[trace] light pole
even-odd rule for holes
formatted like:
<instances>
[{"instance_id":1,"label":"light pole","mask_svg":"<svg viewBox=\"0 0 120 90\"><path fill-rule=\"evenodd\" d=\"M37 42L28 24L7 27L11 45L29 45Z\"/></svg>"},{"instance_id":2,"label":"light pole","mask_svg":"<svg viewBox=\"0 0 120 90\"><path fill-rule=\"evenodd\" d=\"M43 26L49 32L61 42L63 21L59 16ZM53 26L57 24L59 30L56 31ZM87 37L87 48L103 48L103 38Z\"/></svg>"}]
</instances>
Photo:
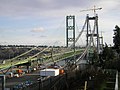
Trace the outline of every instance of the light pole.
<instances>
[{"instance_id":1,"label":"light pole","mask_svg":"<svg viewBox=\"0 0 120 90\"><path fill-rule=\"evenodd\" d=\"M38 78L39 88L39 90L43 90L41 88L41 78L42 77Z\"/></svg>"},{"instance_id":2,"label":"light pole","mask_svg":"<svg viewBox=\"0 0 120 90\"><path fill-rule=\"evenodd\" d=\"M2 90L5 90L5 75L0 75L0 77L2 80Z\"/></svg>"}]
</instances>

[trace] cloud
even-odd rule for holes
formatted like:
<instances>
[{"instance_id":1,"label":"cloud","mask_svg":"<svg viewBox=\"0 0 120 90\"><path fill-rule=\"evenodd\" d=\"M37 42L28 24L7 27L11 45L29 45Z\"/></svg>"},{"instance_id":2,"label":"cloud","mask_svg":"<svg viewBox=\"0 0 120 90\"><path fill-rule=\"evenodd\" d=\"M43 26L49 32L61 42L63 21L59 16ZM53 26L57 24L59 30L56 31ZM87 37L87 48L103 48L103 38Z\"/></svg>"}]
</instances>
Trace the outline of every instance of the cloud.
<instances>
[{"instance_id":1,"label":"cloud","mask_svg":"<svg viewBox=\"0 0 120 90\"><path fill-rule=\"evenodd\" d=\"M15 17L23 17L21 16L28 18L26 17L33 16L31 17L36 16L50 16L54 15L59 16L59 14L61 13L63 14L64 13L67 11L67 12L69 11L73 11L70 9L74 8L78 8L87 6L92 3L93 0L91 1L79 0L73 1L75 0L33 0L35 1L31 0L11 0L13 1L5 0L1 0L0 3L0 11L1 11L0 15L3 16L9 16L14 18ZM61 11L59 13L57 12Z\"/></svg>"},{"instance_id":2,"label":"cloud","mask_svg":"<svg viewBox=\"0 0 120 90\"><path fill-rule=\"evenodd\" d=\"M29 38L29 30L36 36L35 39L31 38L32 41L32 39L36 42L44 42L49 43L48 42L52 43L51 39L52 40L55 39L57 40L52 41L56 41L60 40L64 42L64 31L65 29L63 28L59 30L58 29L54 30L58 25L60 20L64 19L65 22L65 17L67 15L73 15L77 16L76 20L81 30L85 20L86 14L91 13L92 13L93 16L93 12L92 11L88 12L84 12L82 13L79 11L92 8L95 4L97 9L97 7L102 7L103 9L97 12L99 16L99 30L102 31L106 32L104 36L105 36L105 41L112 43L111 42L108 36L109 36L113 37L112 36L113 29L115 25L120 23L120 17L119 19L120 13L119 14L120 9L119 7L120 5L119 0L74 0L76 1L72 0L0 0L0 19L6 17L4 18L9 17L5 22L5 24L8 23L7 25L12 25L6 21L10 18L11 22L14 24L12 29L12 26L8 27L11 30L12 30L16 27L17 30L16 33L18 33L20 32L20 36L24 37L23 36L23 34L27 33L28 37ZM26 22L27 24L28 25L22 23L21 25L19 22L20 28L21 26L24 27L28 27L29 29L28 31L24 30L25 32L22 34L23 31L21 31L15 25L16 25L16 21L12 22L13 18L17 19L17 23L20 21L22 22ZM38 25L42 25L42 27L33 28L32 31L31 28L35 26L31 26L36 24ZM40 38L41 36L43 41L39 41L40 39L41 38L36 39L39 35ZM17 34L10 33L12 35L10 36L15 36ZM25 41L23 41L28 43L30 39L26 39L28 40ZM45 33L43 35L43 33L37 34L35 34L40 32L43 32ZM64 21L62 25L65 26L65 23ZM109 35L107 35L107 32L110 32ZM60 37L56 39L57 35L58 36ZM53 36L53 38L49 38L52 36ZM19 19L21 20L18 21L18 18ZM46 30L45 29L48 31L44 32ZM45 36L44 35L47 35L47 37ZM43 26L45 28L44 30ZM6 37L10 38L7 36L6 36ZM62 38L62 39L59 38L63 37ZM3 29L4 31L4 26ZM44 41L43 39L44 37ZM2 16L4 17L1 17ZM85 40L85 37L84 38ZM22 43L22 40L21 41Z\"/></svg>"},{"instance_id":3,"label":"cloud","mask_svg":"<svg viewBox=\"0 0 120 90\"><path fill-rule=\"evenodd\" d=\"M33 17L40 18L40 17L44 18L42 17L54 17L65 16L67 14L76 14L76 13L80 15L80 10L88 9L94 6L95 5L99 7L101 7L104 9L100 12L103 12L104 14L104 12L112 10L114 8L119 6L119 2L118 2L119 0L90 0L91 1L87 0L75 0L77 1L71 0L33 0L35 1L31 0L11 0L13 1L7 0L1 0L0 5L0 12L1 10L0 16L8 16L13 18L17 18L26 17L24 18Z\"/></svg>"},{"instance_id":4,"label":"cloud","mask_svg":"<svg viewBox=\"0 0 120 90\"><path fill-rule=\"evenodd\" d=\"M48 36L42 35L39 37L44 38Z\"/></svg>"},{"instance_id":5,"label":"cloud","mask_svg":"<svg viewBox=\"0 0 120 90\"><path fill-rule=\"evenodd\" d=\"M97 4L96 2L96 5L102 7L104 9L101 11L103 15L104 12L104 14L107 13L111 12L112 13L116 10L120 10L119 7L120 5L119 0L99 0Z\"/></svg>"},{"instance_id":6,"label":"cloud","mask_svg":"<svg viewBox=\"0 0 120 90\"><path fill-rule=\"evenodd\" d=\"M46 30L42 27L37 27L39 28L33 28L35 29L31 30L31 32L35 32L36 33L45 31Z\"/></svg>"}]
</instances>

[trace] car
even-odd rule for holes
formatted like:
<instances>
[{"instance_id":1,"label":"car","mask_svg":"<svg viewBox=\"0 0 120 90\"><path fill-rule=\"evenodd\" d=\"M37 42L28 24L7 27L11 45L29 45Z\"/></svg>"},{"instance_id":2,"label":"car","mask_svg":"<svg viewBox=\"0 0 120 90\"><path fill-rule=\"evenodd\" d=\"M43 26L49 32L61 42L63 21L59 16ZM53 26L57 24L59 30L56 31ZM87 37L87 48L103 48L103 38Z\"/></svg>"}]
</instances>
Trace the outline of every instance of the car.
<instances>
[{"instance_id":1,"label":"car","mask_svg":"<svg viewBox=\"0 0 120 90\"><path fill-rule=\"evenodd\" d=\"M13 88L13 90L19 90L18 84L17 86L16 84Z\"/></svg>"},{"instance_id":2,"label":"car","mask_svg":"<svg viewBox=\"0 0 120 90\"><path fill-rule=\"evenodd\" d=\"M19 77L19 74L14 74L14 77Z\"/></svg>"},{"instance_id":3,"label":"car","mask_svg":"<svg viewBox=\"0 0 120 90\"><path fill-rule=\"evenodd\" d=\"M24 83L26 86L32 85L33 84L32 81L28 80Z\"/></svg>"},{"instance_id":4,"label":"car","mask_svg":"<svg viewBox=\"0 0 120 90\"><path fill-rule=\"evenodd\" d=\"M19 90L23 88L23 85L21 84L17 84L19 85L15 85L13 88L13 90Z\"/></svg>"}]
</instances>

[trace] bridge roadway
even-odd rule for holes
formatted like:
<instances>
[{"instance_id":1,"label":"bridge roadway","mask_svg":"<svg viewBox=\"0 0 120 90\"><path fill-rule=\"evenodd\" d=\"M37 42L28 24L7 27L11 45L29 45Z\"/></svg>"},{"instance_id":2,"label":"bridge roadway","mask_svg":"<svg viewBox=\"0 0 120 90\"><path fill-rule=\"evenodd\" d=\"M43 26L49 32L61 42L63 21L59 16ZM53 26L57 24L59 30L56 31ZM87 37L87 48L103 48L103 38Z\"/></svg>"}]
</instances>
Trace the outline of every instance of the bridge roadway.
<instances>
[{"instance_id":1,"label":"bridge roadway","mask_svg":"<svg viewBox=\"0 0 120 90\"><path fill-rule=\"evenodd\" d=\"M28 58L19 60L18 58L15 58L8 60L7 59L5 64L1 64L0 67L1 70L3 70L16 65L27 63L33 61L37 61L38 60L37 55L41 54L39 53L36 54ZM74 55L74 52L73 51L69 51L67 52L54 54L53 56L53 60L51 56L52 55L40 56L42 57L38 59L43 60L42 64L43 63L46 63L51 62L52 59L52 62L54 60L57 61L62 60L62 59L70 57ZM82 49L76 50L76 54L75 52L76 55L82 52L83 50L84 49Z\"/></svg>"},{"instance_id":2,"label":"bridge roadway","mask_svg":"<svg viewBox=\"0 0 120 90\"><path fill-rule=\"evenodd\" d=\"M16 85L20 85L18 84L24 83L28 80L33 81L33 83L37 83L37 79L40 78L39 73L39 69L31 73L23 75L24 76L19 77L7 78L6 81L6 88L11 88L11 89ZM58 64L62 66L63 64L64 66L66 58L70 59L71 58L74 56L72 54L72 57L69 56L69 57L64 58L64 60L61 60L57 62ZM51 64L51 62L50 62L45 65L47 65ZM47 84L49 82L46 81L45 83ZM53 77L52 79L54 79ZM1 89L0 88L0 90L1 90Z\"/></svg>"}]
</instances>

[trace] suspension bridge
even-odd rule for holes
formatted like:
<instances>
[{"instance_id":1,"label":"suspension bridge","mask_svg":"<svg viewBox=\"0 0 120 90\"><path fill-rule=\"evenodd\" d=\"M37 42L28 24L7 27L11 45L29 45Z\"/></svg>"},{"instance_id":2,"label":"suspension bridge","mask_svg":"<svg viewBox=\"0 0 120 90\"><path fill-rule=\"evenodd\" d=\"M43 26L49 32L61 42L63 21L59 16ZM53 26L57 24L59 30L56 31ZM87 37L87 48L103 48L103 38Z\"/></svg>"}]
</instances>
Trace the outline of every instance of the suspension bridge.
<instances>
[{"instance_id":1,"label":"suspension bridge","mask_svg":"<svg viewBox=\"0 0 120 90\"><path fill-rule=\"evenodd\" d=\"M75 35L73 35L74 37L70 38L68 38L72 36L69 36L70 32L69 34L69 30L74 29L73 31L73 34L75 34L75 30L74 27L76 26L73 24L74 26L67 26L66 27L66 31L67 31L66 35L67 37L66 39L67 43L67 47L66 47L62 50L57 53L54 53L52 56L56 62L57 61L58 61L72 56L80 54L78 55L82 55L80 57L75 60L71 60L75 62L74 63L79 61L79 60L84 58L86 55L91 46L91 43L93 43L95 49L96 48L94 44L93 37L96 36L97 36L97 48L99 48L99 39L98 30L97 31L96 35L95 33L96 29L98 29L97 27L98 27L97 24L98 17L97 15L93 17L92 18L87 15L85 22L81 31L77 37L76 38L75 40L75 36ZM51 62L49 61L53 59L51 59L51 53L50 55L52 49L53 48L49 46L47 47L46 47L40 50L40 48L39 47L35 47L26 52L11 59L5 60L5 63L0 65L1 71L2 69L11 68L13 66L26 63L34 61L38 61L39 60L43 61L43 63L47 62ZM75 42L76 44L78 40L82 34L85 30L86 28L87 30L87 35L86 33L87 39L87 43L86 48L82 49L75 49ZM29 56L25 58L24 57L24 56L33 51L35 50L39 50L40 51L36 53L32 56ZM75 19L75 16L68 16L67 15L66 20L68 20L67 22L66 21L67 25L68 25L68 23L71 23L69 22L68 22L69 20L69 19ZM92 19L94 22L93 30L91 30L90 26L90 22L88 22ZM49 54L45 56L43 53L47 51L49 51ZM68 44L70 43L72 42L72 43L69 47ZM75 20L73 20L72 24L73 23L75 23ZM99 49L98 50L99 52Z\"/></svg>"},{"instance_id":2,"label":"suspension bridge","mask_svg":"<svg viewBox=\"0 0 120 90\"><path fill-rule=\"evenodd\" d=\"M88 13L87 15L84 24L82 28L77 37L76 38L75 31L75 16L73 15L67 16L66 19L66 47L64 47L60 49L56 52L55 53L52 46L48 46L43 48L35 47L26 52L11 59L5 60L5 63L0 65L0 71L4 74L6 74L9 70L10 69L15 66L20 66L24 64L27 65L32 63L30 62L37 62L37 64L47 64L52 62L56 62L60 61L65 60L65 65L64 63L63 68L67 68L71 65L78 65L78 63L82 60L83 60L89 63L91 62L90 59L90 55L94 53L96 53L96 55L99 55L101 52L103 47L103 42L101 42L103 38L100 37L98 27L98 15L96 14L96 10L100 10L103 8L95 8L94 6L94 9L89 9L93 11L94 11L94 16L90 17ZM76 48L76 44L82 35L86 30L86 44L85 48ZM28 55L28 54L35 50L36 50L40 51L33 54L35 55L29 56ZM54 83L52 87L56 86L58 84ZM85 11L90 11L88 10L82 10ZM47 51L47 55L46 53ZM68 68L67 70L69 70ZM63 78L62 76L61 78ZM28 57L25 57L26 56Z\"/></svg>"},{"instance_id":3,"label":"suspension bridge","mask_svg":"<svg viewBox=\"0 0 120 90\"><path fill-rule=\"evenodd\" d=\"M49 46L42 49L38 48L40 47L35 47L28 51L11 59L5 60L4 59L5 63L1 64L0 67L1 71L6 70L4 69L9 69L17 65L33 62L31 61L41 61L39 62L44 63L53 62L53 58L55 61L59 61L70 57L74 57L74 58L73 60L68 60L67 63L71 62L72 63L77 63L78 61L83 59L86 58L86 60L87 60L89 56L88 55L90 50L95 51L99 54L100 50L103 47L99 45L102 45L102 43L100 43L100 40L98 28L98 15L96 14L96 10L101 10L101 8L95 8L94 6L94 9L89 9L93 11L94 11L94 15L95 16L91 17L88 15L87 14L86 19L81 31L79 33L77 37L75 37L75 16L71 16L71 15L66 17L66 47L62 50L61 50L57 53L52 54L52 57L50 53L51 53L52 47ZM84 31L88 32L86 34L87 41L86 39L86 48L82 49L76 49L75 43L76 44L83 33ZM27 56L25 59L24 56L33 51L35 50L39 50L40 51L36 53L32 56ZM49 54L45 56L44 53L45 52L47 51L50 52ZM80 56L77 58L76 59L75 56L78 55ZM97 43L96 41L95 39L97 39ZM93 23L92 25L90 24ZM87 11L89 11L88 9Z\"/></svg>"}]
</instances>

